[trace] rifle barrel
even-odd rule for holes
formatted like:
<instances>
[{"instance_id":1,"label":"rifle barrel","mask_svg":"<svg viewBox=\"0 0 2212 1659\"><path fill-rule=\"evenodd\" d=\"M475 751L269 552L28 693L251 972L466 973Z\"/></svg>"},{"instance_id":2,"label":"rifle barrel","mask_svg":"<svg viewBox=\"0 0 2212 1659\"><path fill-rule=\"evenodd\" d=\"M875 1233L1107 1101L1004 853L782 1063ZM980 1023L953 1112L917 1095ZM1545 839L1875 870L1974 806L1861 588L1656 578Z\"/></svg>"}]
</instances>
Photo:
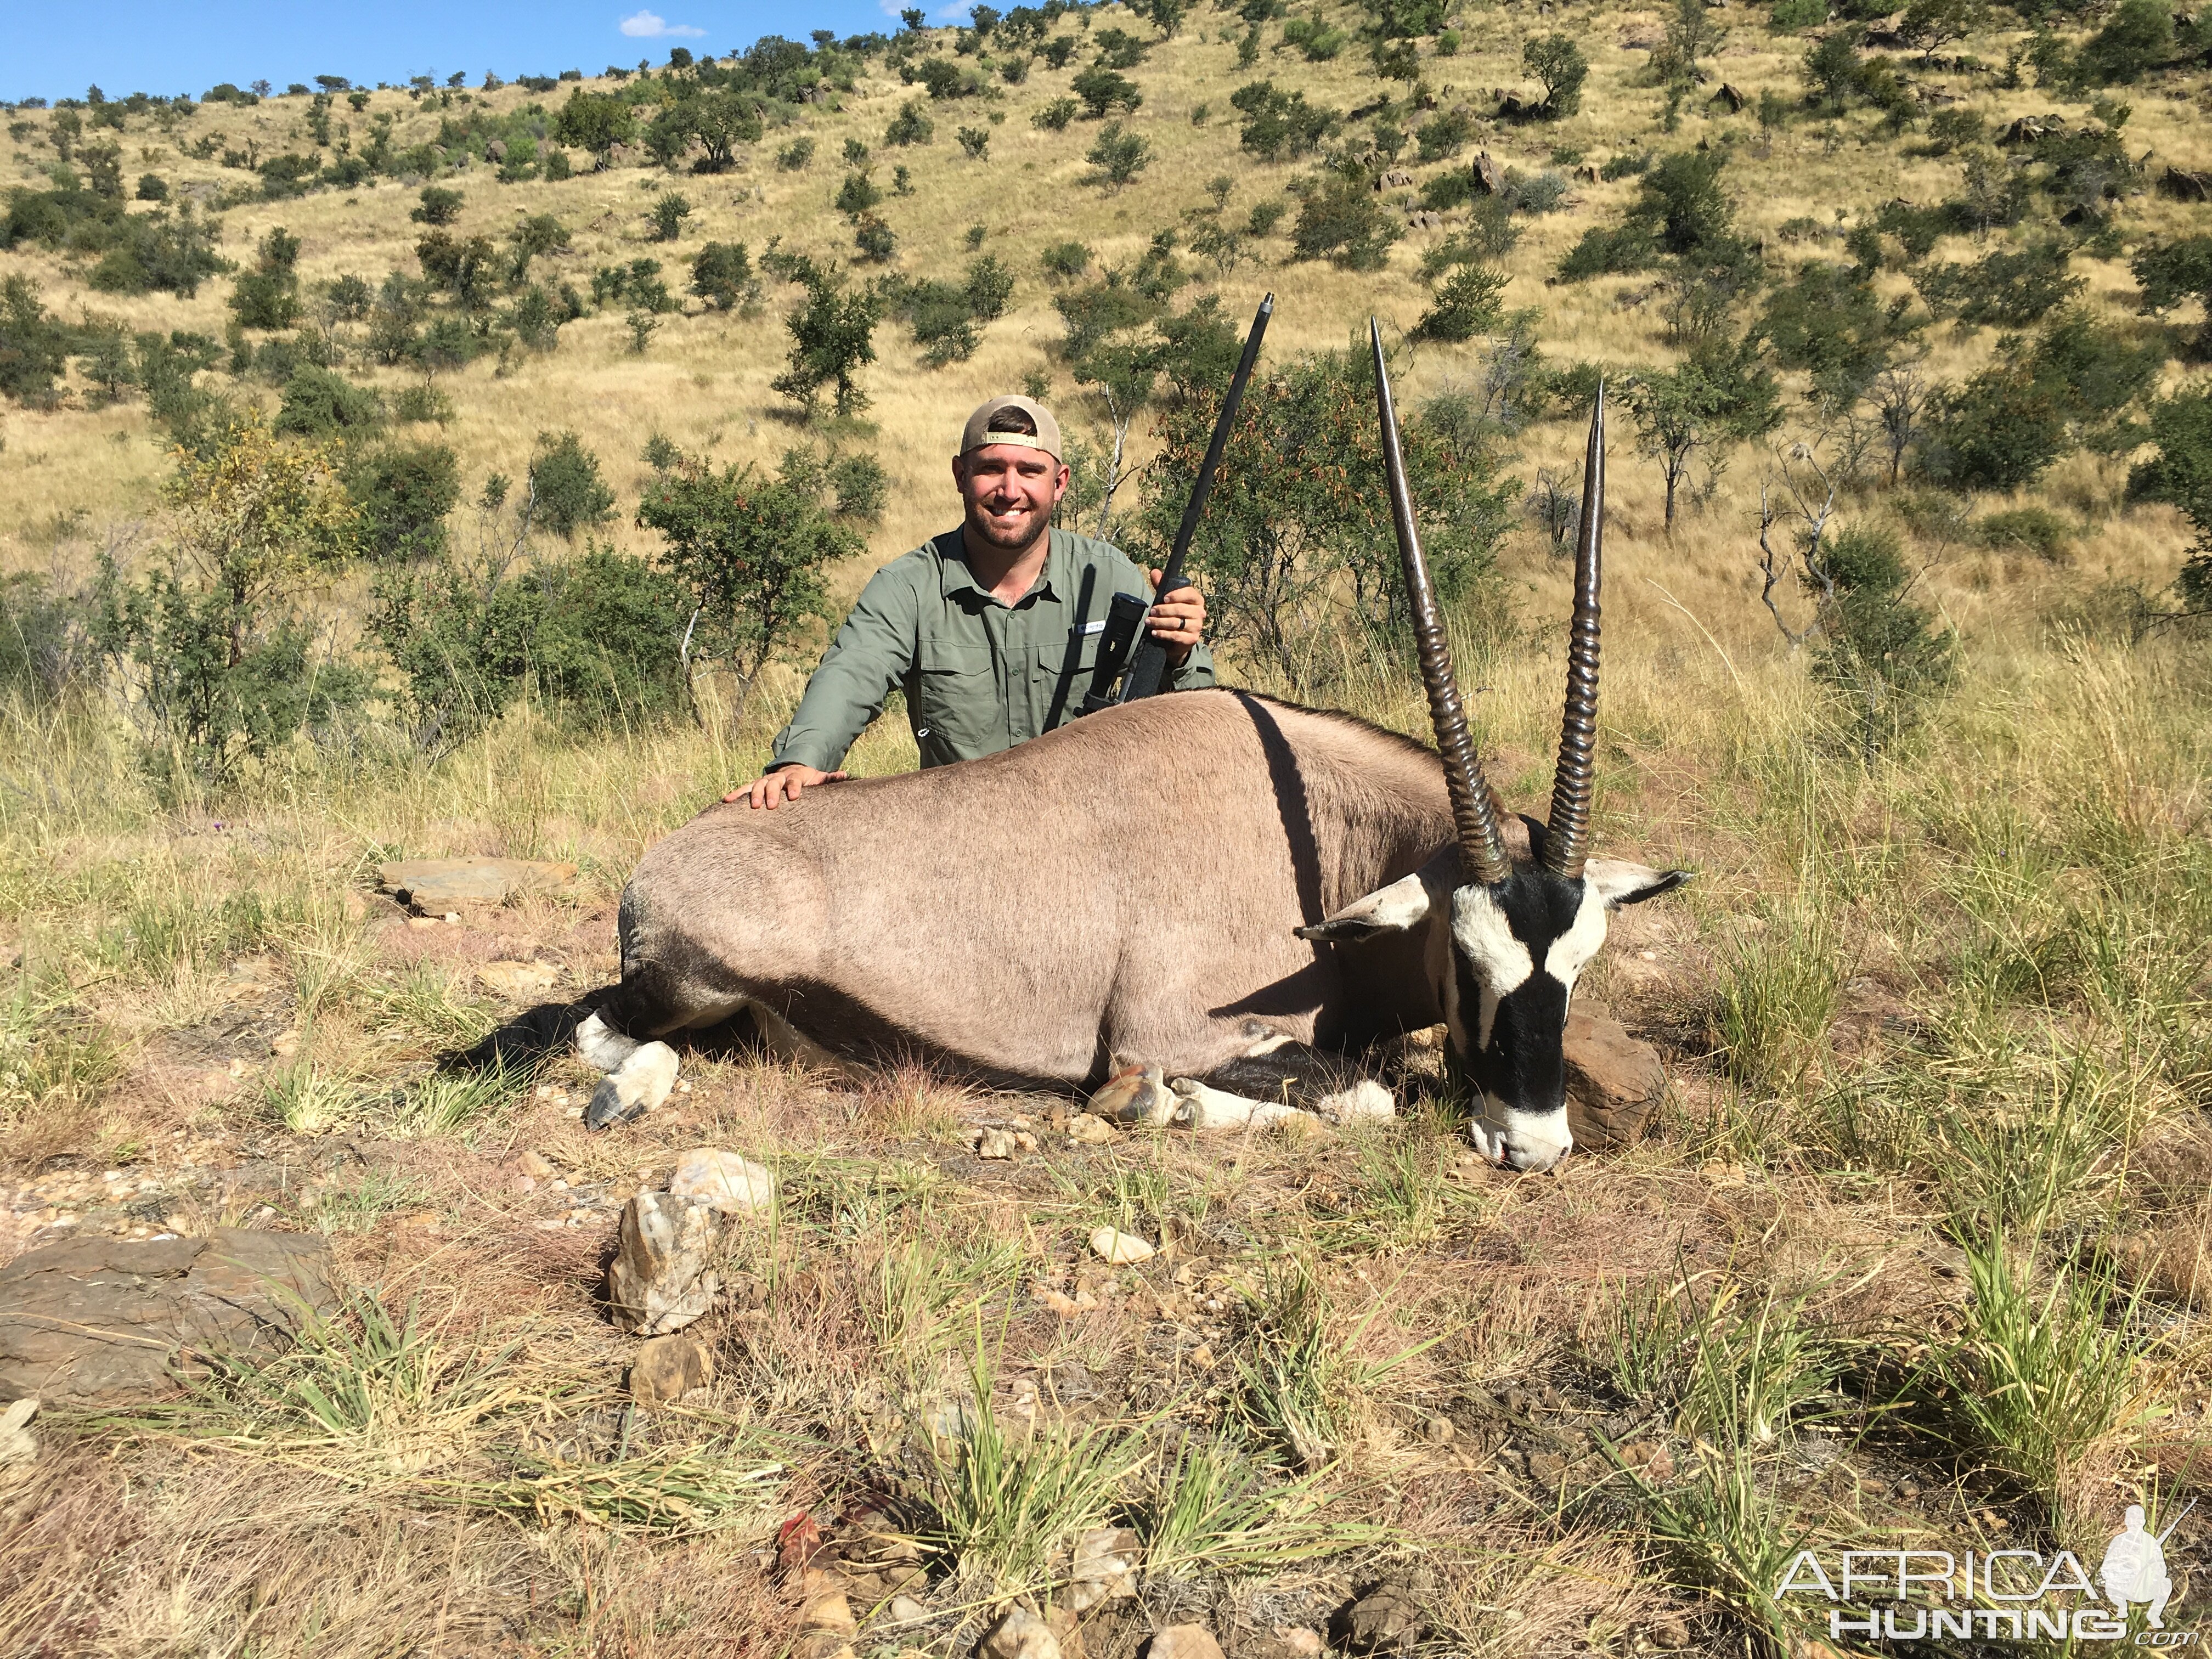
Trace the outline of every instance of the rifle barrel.
<instances>
[{"instance_id":1,"label":"rifle barrel","mask_svg":"<svg viewBox=\"0 0 2212 1659\"><path fill-rule=\"evenodd\" d=\"M1172 545L1170 555L1154 596L1154 601L1188 585L1182 573L1188 550L1208 499L1275 304L1271 292L1260 303ZM1125 677L1120 701L1127 702L1158 693L1165 675L1165 648L1143 633Z\"/></svg>"}]
</instances>

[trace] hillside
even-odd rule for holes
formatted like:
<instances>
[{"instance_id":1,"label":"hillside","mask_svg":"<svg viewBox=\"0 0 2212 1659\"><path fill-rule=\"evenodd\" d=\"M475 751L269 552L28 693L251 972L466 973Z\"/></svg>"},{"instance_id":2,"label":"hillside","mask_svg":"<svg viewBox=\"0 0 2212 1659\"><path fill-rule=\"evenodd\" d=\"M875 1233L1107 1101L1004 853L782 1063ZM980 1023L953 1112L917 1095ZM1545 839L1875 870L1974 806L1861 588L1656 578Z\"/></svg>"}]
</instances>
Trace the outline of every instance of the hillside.
<instances>
[{"instance_id":1,"label":"hillside","mask_svg":"<svg viewBox=\"0 0 2212 1659\"><path fill-rule=\"evenodd\" d=\"M2160 1530L2206 1489L2212 1077L2211 495L2212 89L2205 23L2149 0L2053 13L1926 0L1891 18L1803 1L1636 10L1579 3L1054 4L952 27L507 83L79 100L10 111L0 185L0 1267L67 1239L126 1247L243 1227L327 1245L346 1299L308 1339L146 1400L48 1403L0 1456L0 1652L968 1656L1020 1597L1053 1631L1026 1658L1136 1659L1157 1631L1203 1625L1231 1657L1873 1651L1816 1594L1779 1595L1800 1550L2038 1551L2041 1611L2079 1612L2059 1553L2095 1567L2132 1503ZM1400 625L1360 349L1381 319L1473 719L1494 782L1528 811L1550 791L1580 447L1598 378L1612 400L1597 850L1695 872L1681 893L1623 912L1577 994L1667 1081L1551 1176L1487 1166L1425 1034L1390 1049L1399 1115L1385 1124L1212 1137L1124 1127L921 1069L831 1073L702 1033L665 1107L604 1134L578 1121L598 1075L542 1032L617 975L616 900L642 851L759 768L823 639L804 603L784 631L690 585L685 512L718 513L749 549L812 548L829 615L880 564L955 521L946 458L983 396L1031 387L1079 442L1074 522L1150 548L1178 506L1236 337L1264 292L1278 297L1261 380L1200 547L1227 678L1430 737ZM720 1286L665 1389L605 1300L620 1211L707 1146L766 1165L778 1199L720 1236ZM794 319L877 314L848 408L793 394ZM504 900L418 902L386 865L467 855L542 861ZM863 776L915 763L896 709L853 752ZM2166 1545L2184 1630L2203 1530L2192 1518ZM958 824L984 880L1024 826ZM1205 787L1166 757L1157 784L1170 825ZM1139 394L1109 520L1098 495L1131 389ZM1143 1261L1101 1260L1100 1227L1158 1246ZM1270 587L1262 545L1311 561Z\"/></svg>"}]
</instances>

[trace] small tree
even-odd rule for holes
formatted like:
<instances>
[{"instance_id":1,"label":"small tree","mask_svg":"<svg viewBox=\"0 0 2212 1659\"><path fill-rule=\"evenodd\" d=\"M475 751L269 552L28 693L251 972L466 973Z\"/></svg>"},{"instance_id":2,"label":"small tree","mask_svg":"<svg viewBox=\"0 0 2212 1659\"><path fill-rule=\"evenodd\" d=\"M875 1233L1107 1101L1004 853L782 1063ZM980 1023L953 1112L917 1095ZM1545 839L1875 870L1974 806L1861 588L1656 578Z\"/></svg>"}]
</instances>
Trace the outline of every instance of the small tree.
<instances>
[{"instance_id":1,"label":"small tree","mask_svg":"<svg viewBox=\"0 0 2212 1659\"><path fill-rule=\"evenodd\" d=\"M1413 331L1412 337L1423 342L1462 343L1495 328L1503 316L1502 295L1509 280L1506 273L1480 264L1465 264L1455 270Z\"/></svg>"},{"instance_id":2,"label":"small tree","mask_svg":"<svg viewBox=\"0 0 2212 1659\"><path fill-rule=\"evenodd\" d=\"M647 216L653 228L655 240L674 241L679 239L684 223L692 213L692 205L681 193L664 191L655 197L648 210Z\"/></svg>"},{"instance_id":3,"label":"small tree","mask_svg":"<svg viewBox=\"0 0 2212 1659\"><path fill-rule=\"evenodd\" d=\"M604 523L611 517L615 497L603 480L597 459L574 432L541 432L527 471L535 521L556 534L572 540L578 529Z\"/></svg>"},{"instance_id":4,"label":"small tree","mask_svg":"<svg viewBox=\"0 0 2212 1659\"><path fill-rule=\"evenodd\" d=\"M725 312L752 309L759 301L761 284L752 268L746 245L710 242L693 258L691 291L708 304Z\"/></svg>"},{"instance_id":5,"label":"small tree","mask_svg":"<svg viewBox=\"0 0 2212 1659\"><path fill-rule=\"evenodd\" d=\"M586 93L580 88L574 91L555 119L554 136L562 143L574 145L592 154L597 169L606 168L612 148L630 139L635 131L633 107L626 100L609 94Z\"/></svg>"},{"instance_id":6,"label":"small tree","mask_svg":"<svg viewBox=\"0 0 2212 1659\"><path fill-rule=\"evenodd\" d=\"M2141 289L2141 308L2147 313L2162 312L2194 298L2201 304L2208 319L2212 319L2212 235L2197 235L2166 243L2150 243L2138 250L2130 268ZM2212 340L2212 326L2199 328L2199 343Z\"/></svg>"},{"instance_id":7,"label":"small tree","mask_svg":"<svg viewBox=\"0 0 2212 1659\"><path fill-rule=\"evenodd\" d=\"M239 276L229 303L240 326L273 331L290 328L297 319L300 308L295 266L301 246L299 240L280 227L270 231L258 246L256 270Z\"/></svg>"},{"instance_id":8,"label":"small tree","mask_svg":"<svg viewBox=\"0 0 2212 1659\"><path fill-rule=\"evenodd\" d=\"M1103 119L1116 107L1132 114L1143 102L1141 93L1127 76L1097 65L1074 76L1070 84L1072 92L1082 101L1091 118Z\"/></svg>"},{"instance_id":9,"label":"small tree","mask_svg":"<svg viewBox=\"0 0 2212 1659\"><path fill-rule=\"evenodd\" d=\"M385 562L440 557L447 549L447 520L459 501L459 468L454 451L442 443L428 442L414 445L393 444L366 451L347 466L345 485L360 512L362 550L370 557Z\"/></svg>"},{"instance_id":10,"label":"small tree","mask_svg":"<svg viewBox=\"0 0 2212 1659\"><path fill-rule=\"evenodd\" d=\"M183 774L218 784L362 698L367 684L356 671L314 649L316 629L297 601L304 588L336 571L356 548L360 514L337 480L335 446L282 444L254 413L213 441L206 456L180 455L179 471L163 491L172 518L173 539L143 581L127 575L111 556L102 555L94 594L93 642L124 684L126 710L146 742L151 769L168 781Z\"/></svg>"},{"instance_id":11,"label":"small tree","mask_svg":"<svg viewBox=\"0 0 2212 1659\"><path fill-rule=\"evenodd\" d=\"M721 471L687 460L660 474L641 501L638 522L664 537L664 560L693 602L696 626L685 665L688 672L701 658L719 658L728 665L741 709L763 667L793 646L803 630L828 614L825 573L831 564L864 550L861 538L831 520L817 495L799 483L759 478L750 467Z\"/></svg>"},{"instance_id":12,"label":"small tree","mask_svg":"<svg viewBox=\"0 0 2212 1659\"><path fill-rule=\"evenodd\" d=\"M461 191L435 185L424 186L420 196L420 205L410 211L409 217L415 222L434 226L449 226L456 222L465 198Z\"/></svg>"},{"instance_id":13,"label":"small tree","mask_svg":"<svg viewBox=\"0 0 2212 1659\"><path fill-rule=\"evenodd\" d=\"M1570 35L1558 33L1527 42L1523 49L1524 67L1543 84L1546 92L1539 111L1546 119L1555 119L1576 113L1590 68L1588 59Z\"/></svg>"},{"instance_id":14,"label":"small tree","mask_svg":"<svg viewBox=\"0 0 2212 1659\"><path fill-rule=\"evenodd\" d=\"M980 161L988 159L990 134L988 128L963 126L958 129L956 136L963 152L969 159Z\"/></svg>"},{"instance_id":15,"label":"small tree","mask_svg":"<svg viewBox=\"0 0 2212 1659\"><path fill-rule=\"evenodd\" d=\"M1639 431L1639 451L1660 463L1666 483L1665 526L1670 532L1676 515L1679 489L1695 459L1717 465L1723 451L1733 443L1770 433L1780 421L1778 387L1747 343L1735 349L1709 347L1696 352L1677 369L1640 375L1627 387L1627 398Z\"/></svg>"},{"instance_id":16,"label":"small tree","mask_svg":"<svg viewBox=\"0 0 2212 1659\"><path fill-rule=\"evenodd\" d=\"M1083 182L1103 187L1110 193L1122 189L1150 164L1151 148L1147 140L1126 130L1121 121L1114 121L1103 127L1085 157L1094 169L1084 177Z\"/></svg>"},{"instance_id":17,"label":"small tree","mask_svg":"<svg viewBox=\"0 0 2212 1659\"><path fill-rule=\"evenodd\" d=\"M856 383L857 370L876 360L872 335L882 315L884 299L874 290L848 291L834 275L808 265L796 274L806 290L806 299L787 317L786 325L793 340L787 372L772 381L772 388L796 402L811 418L823 386L833 386L836 412L842 416L866 409L869 400Z\"/></svg>"}]
</instances>

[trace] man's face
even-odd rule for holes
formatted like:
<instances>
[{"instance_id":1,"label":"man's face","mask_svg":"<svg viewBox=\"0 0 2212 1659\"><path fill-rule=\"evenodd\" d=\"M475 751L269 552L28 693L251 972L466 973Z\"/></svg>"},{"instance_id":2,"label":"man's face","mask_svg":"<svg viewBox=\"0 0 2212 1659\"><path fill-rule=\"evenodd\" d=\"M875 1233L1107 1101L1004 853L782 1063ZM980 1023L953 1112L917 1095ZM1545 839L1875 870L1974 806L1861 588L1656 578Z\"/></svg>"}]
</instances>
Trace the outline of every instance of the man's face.
<instances>
[{"instance_id":1,"label":"man's face","mask_svg":"<svg viewBox=\"0 0 2212 1659\"><path fill-rule=\"evenodd\" d=\"M989 445L953 459L953 474L964 501L967 527L988 544L1012 552L1025 548L1047 528L1052 509L1069 486L1070 470L1045 451L1021 445Z\"/></svg>"}]
</instances>

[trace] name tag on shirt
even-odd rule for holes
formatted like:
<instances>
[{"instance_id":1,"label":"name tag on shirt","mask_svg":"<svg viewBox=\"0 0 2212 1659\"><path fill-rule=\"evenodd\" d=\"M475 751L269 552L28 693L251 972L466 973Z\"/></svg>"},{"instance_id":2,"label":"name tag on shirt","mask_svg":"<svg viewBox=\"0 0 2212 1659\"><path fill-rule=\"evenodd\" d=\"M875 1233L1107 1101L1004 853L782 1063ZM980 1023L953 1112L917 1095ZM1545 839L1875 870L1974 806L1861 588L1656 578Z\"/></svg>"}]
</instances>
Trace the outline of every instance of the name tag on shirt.
<instances>
[{"instance_id":1,"label":"name tag on shirt","mask_svg":"<svg viewBox=\"0 0 2212 1659\"><path fill-rule=\"evenodd\" d=\"M1086 635L1102 633L1106 625L1106 619L1103 618L1083 624L1076 631L1080 635Z\"/></svg>"}]
</instances>

